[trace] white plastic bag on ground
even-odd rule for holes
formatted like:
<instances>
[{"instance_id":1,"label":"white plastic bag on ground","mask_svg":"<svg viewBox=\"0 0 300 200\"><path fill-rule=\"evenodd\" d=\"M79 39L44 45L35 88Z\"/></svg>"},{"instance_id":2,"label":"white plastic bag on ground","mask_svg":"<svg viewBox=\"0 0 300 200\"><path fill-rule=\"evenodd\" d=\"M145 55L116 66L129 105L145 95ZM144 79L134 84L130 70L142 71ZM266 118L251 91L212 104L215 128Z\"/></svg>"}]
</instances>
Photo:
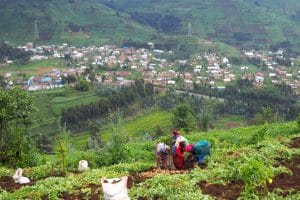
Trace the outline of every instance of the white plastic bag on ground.
<instances>
[{"instance_id":1,"label":"white plastic bag on ground","mask_svg":"<svg viewBox=\"0 0 300 200\"><path fill-rule=\"evenodd\" d=\"M127 183L128 177L126 176L119 179L120 178L110 179L102 178L101 181L102 186L105 200L130 200L130 198L128 196Z\"/></svg>"}]
</instances>

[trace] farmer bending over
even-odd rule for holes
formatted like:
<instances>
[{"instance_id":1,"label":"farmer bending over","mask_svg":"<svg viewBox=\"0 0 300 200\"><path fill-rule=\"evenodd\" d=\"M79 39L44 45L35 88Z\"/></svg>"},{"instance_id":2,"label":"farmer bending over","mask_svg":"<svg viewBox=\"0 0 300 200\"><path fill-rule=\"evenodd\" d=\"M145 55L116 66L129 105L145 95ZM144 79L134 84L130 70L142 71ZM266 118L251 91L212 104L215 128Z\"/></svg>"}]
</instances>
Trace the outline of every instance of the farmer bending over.
<instances>
[{"instance_id":1,"label":"farmer bending over","mask_svg":"<svg viewBox=\"0 0 300 200\"><path fill-rule=\"evenodd\" d=\"M172 152L174 165L176 168L176 169L181 170L185 169L184 158L184 153L186 145L184 141L182 141L178 143L178 145L175 144L172 148Z\"/></svg>"},{"instance_id":2,"label":"farmer bending over","mask_svg":"<svg viewBox=\"0 0 300 200\"><path fill-rule=\"evenodd\" d=\"M206 140L201 140L197 142L198 143L188 145L186 146L185 151L192 153L193 156L195 161L197 161L198 165L201 165L203 162L206 156L209 156L211 151L211 147L210 143Z\"/></svg>"},{"instance_id":3,"label":"farmer bending over","mask_svg":"<svg viewBox=\"0 0 300 200\"><path fill-rule=\"evenodd\" d=\"M159 143L158 145L157 143L156 151L156 155L157 169L167 169L169 164L170 150L171 150L169 146L163 143Z\"/></svg>"}]
</instances>

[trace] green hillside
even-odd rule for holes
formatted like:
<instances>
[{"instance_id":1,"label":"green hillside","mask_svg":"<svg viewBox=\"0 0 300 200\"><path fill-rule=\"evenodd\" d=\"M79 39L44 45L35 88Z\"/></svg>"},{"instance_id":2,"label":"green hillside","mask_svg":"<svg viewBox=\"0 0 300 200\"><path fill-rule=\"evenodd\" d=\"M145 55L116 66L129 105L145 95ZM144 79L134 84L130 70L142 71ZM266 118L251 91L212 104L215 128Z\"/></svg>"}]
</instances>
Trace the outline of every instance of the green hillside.
<instances>
[{"instance_id":1,"label":"green hillside","mask_svg":"<svg viewBox=\"0 0 300 200\"><path fill-rule=\"evenodd\" d=\"M137 40L146 40L156 32L152 29L141 25L131 20L129 16L121 12L117 12L107 7L92 0L53 0L43 1L35 0L31 1L27 0L4 0L0 2L0 36L1 40L7 40L18 44L26 42L47 43L59 43L66 42L80 45L89 44L97 44L121 42L121 38L133 38ZM36 19L39 35L39 39L35 39L35 21Z\"/></svg>"},{"instance_id":2,"label":"green hillside","mask_svg":"<svg viewBox=\"0 0 300 200\"><path fill-rule=\"evenodd\" d=\"M201 38L220 42L239 47L263 47L289 41L285 46L297 50L299 46L300 30L300 3L296 0L281 1L277 0L204 0L200 1L192 0L147 0L143 1L137 0L62 0L34 1L22 0L2 0L0 4L0 40L6 40L16 43L21 43L32 41L39 43L59 43L66 42L79 45L113 43L120 44L125 40L130 39L136 41L153 41L158 42L167 36L178 36L187 35L190 23L192 35ZM36 19L39 35L39 40L35 39L35 21Z\"/></svg>"},{"instance_id":3,"label":"green hillside","mask_svg":"<svg viewBox=\"0 0 300 200\"><path fill-rule=\"evenodd\" d=\"M169 34L187 34L188 30L188 24L191 24L192 33L202 38L215 40L241 47L258 46L263 45L274 44L285 41L290 41L296 49L298 45L300 34L299 12L300 8L299 1L295 0L290 0L282 1L278 0L274 1L270 0L257 1L251 0L204 0L200 1L194 0L187 0L183 1L177 0L156 0L158 1L148 0L143 1L135 0L116 0L112 1L100 0L102 3L107 5L114 9L126 12L132 16L136 20L142 23L153 27ZM165 26L166 19L169 23L170 29Z\"/></svg>"},{"instance_id":4,"label":"green hillside","mask_svg":"<svg viewBox=\"0 0 300 200\"><path fill-rule=\"evenodd\" d=\"M23 187L9 182L15 170L0 166L0 199L103 199L103 194L100 182L101 177L120 177L125 175L129 176L128 188L131 199L158 199L162 200L173 199L190 199L194 200L203 199L242 199L272 199L276 200L291 199L300 199L299 179L300 172L298 167L300 163L299 158L300 153L299 144L299 128L295 122L238 128L225 131L213 131L206 133L195 132L190 134L184 134L192 143L200 139L206 139L212 143L212 155L205 161L204 169L196 168L192 170L174 171L157 171L151 167L155 166L155 142L146 142L128 143L124 148L125 153L121 164L114 165L107 167L97 165L97 162L110 158L103 153L70 151L67 156L67 162L69 171L65 177L54 173L58 164L56 158L50 159L47 164L25 169L24 175L31 178L33 183ZM73 173L80 159L85 159L89 161L91 169L83 173Z\"/></svg>"}]
</instances>

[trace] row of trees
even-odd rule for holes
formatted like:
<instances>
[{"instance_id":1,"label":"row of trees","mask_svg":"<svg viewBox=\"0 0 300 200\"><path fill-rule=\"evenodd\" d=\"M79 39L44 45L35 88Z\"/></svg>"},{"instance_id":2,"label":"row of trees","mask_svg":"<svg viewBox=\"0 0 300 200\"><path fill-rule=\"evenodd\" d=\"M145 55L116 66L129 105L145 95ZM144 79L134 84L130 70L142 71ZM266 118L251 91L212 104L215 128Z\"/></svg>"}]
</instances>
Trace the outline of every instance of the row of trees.
<instances>
[{"instance_id":1,"label":"row of trees","mask_svg":"<svg viewBox=\"0 0 300 200\"><path fill-rule=\"evenodd\" d=\"M242 115L248 118L252 118L256 117L260 118L263 116L277 116L274 118L279 119L279 118L288 120L295 119L296 115L300 110L300 108L297 104L297 98L294 94L290 86L285 84L273 85L267 85L257 88L253 86L253 81L247 79L243 80L241 79L231 84L226 86L225 90L220 90L213 88L207 84L194 84L193 92L205 95L212 97L222 98L225 100L224 105L219 108L220 114L235 114ZM271 113L273 114L266 114Z\"/></svg>"},{"instance_id":2,"label":"row of trees","mask_svg":"<svg viewBox=\"0 0 300 200\"><path fill-rule=\"evenodd\" d=\"M86 105L77 106L75 107L71 107L62 111L62 115L61 122L66 124L68 128L76 128L77 125L92 119L98 118L104 116L106 116L109 110L114 110L120 107L124 107L130 104L139 98L143 98L148 96L152 96L154 93L154 88L152 84L145 84L143 80L136 80L134 84L130 86L126 87L122 87L115 93L107 97L102 98L99 102Z\"/></svg>"},{"instance_id":3,"label":"row of trees","mask_svg":"<svg viewBox=\"0 0 300 200\"><path fill-rule=\"evenodd\" d=\"M300 109L297 103L297 98L294 94L290 86L283 84L277 86L271 85L267 85L260 88L255 88L250 80L238 80L236 83L228 86L226 88L221 94L220 92L221 97L225 99L224 111L229 113L236 114L241 114L247 117L254 117L257 113L261 112L263 108L269 108L275 113L282 115L285 119L290 120L295 118Z\"/></svg>"}]
</instances>

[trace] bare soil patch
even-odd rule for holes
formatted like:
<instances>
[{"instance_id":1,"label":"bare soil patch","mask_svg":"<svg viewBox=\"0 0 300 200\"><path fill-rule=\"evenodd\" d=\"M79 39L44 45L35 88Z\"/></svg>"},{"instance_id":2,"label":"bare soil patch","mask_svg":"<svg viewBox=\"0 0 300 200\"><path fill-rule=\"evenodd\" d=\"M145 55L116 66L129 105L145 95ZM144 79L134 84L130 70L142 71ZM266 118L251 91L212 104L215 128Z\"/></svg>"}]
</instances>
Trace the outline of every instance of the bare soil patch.
<instances>
[{"instance_id":1,"label":"bare soil patch","mask_svg":"<svg viewBox=\"0 0 300 200\"><path fill-rule=\"evenodd\" d=\"M191 172L188 170L162 170L152 169L152 170L140 173L132 174L129 176L128 181L128 189L132 188L135 185L145 181L148 179L152 178L157 175L162 174L174 175L177 174L187 174Z\"/></svg>"},{"instance_id":2,"label":"bare soil patch","mask_svg":"<svg viewBox=\"0 0 300 200\"><path fill-rule=\"evenodd\" d=\"M204 194L208 194L214 197L216 197L216 199L236 200L240 195L240 194L244 188L244 183L240 181L233 181L226 185L218 184L210 184L205 181L201 181L199 184L199 185L201 189Z\"/></svg>"},{"instance_id":3,"label":"bare soil patch","mask_svg":"<svg viewBox=\"0 0 300 200\"><path fill-rule=\"evenodd\" d=\"M288 146L291 148L300 148L300 137L295 137L297 138L293 138L290 145Z\"/></svg>"},{"instance_id":4,"label":"bare soil patch","mask_svg":"<svg viewBox=\"0 0 300 200\"><path fill-rule=\"evenodd\" d=\"M89 184L85 186L81 187L84 189L78 189L73 193L72 194L65 192L60 195L60 199L61 198L65 200L80 200L84 199L95 200L99 200L101 193L102 189L100 183L98 184Z\"/></svg>"},{"instance_id":5,"label":"bare soil patch","mask_svg":"<svg viewBox=\"0 0 300 200\"><path fill-rule=\"evenodd\" d=\"M269 190L269 191L273 191L275 188L279 188L284 191L286 191L292 189L296 189L294 190L300 191L300 158L296 157L298 158L293 158L292 160L288 161L282 161L280 164L286 167L291 170L292 174L292 175L284 173L278 175L274 178L272 183L267 186Z\"/></svg>"},{"instance_id":6,"label":"bare soil patch","mask_svg":"<svg viewBox=\"0 0 300 200\"><path fill-rule=\"evenodd\" d=\"M7 191L8 192L12 192L17 190L23 187L24 186L30 185L34 185L34 181L30 180L32 181L28 184L21 184L15 183L12 177L8 176L5 176L0 178L0 188Z\"/></svg>"}]
</instances>

